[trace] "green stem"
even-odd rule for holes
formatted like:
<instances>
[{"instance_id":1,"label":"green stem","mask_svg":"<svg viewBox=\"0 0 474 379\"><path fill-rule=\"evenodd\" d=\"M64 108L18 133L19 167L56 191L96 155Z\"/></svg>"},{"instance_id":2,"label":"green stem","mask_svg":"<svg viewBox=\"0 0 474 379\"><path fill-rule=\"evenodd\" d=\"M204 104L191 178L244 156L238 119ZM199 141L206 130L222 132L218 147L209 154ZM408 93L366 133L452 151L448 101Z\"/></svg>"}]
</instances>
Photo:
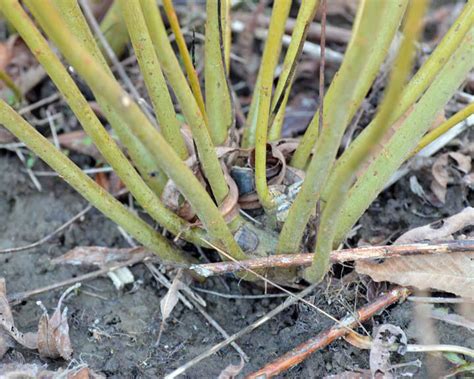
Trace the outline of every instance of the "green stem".
<instances>
[{"instance_id":1,"label":"green stem","mask_svg":"<svg viewBox=\"0 0 474 379\"><path fill-rule=\"evenodd\" d=\"M148 150L154 152L162 168L189 202L197 214L213 240L222 245L230 255L237 259L245 259L245 255L235 241L218 209L192 172L153 126L137 105L126 92L122 90L119 83L105 73L103 68L86 50L69 30L51 0L44 0L40 4L31 0L27 0L28 6L36 16L48 35L52 38L59 49L92 89L97 93L101 93L111 107L122 119L132 132L145 146Z\"/></svg>"},{"instance_id":2,"label":"green stem","mask_svg":"<svg viewBox=\"0 0 474 379\"><path fill-rule=\"evenodd\" d=\"M153 189L156 194L160 195L166 183L167 178L160 168L154 155L150 153L136 137L131 132L127 126L116 113L111 108L100 93L94 93L101 108L104 112L108 121L127 150L133 162L149 187ZM100 64L108 76L113 78L113 74L108 65L106 60L103 55L92 34L76 0L55 0L55 4L68 28L87 50L94 60Z\"/></svg>"},{"instance_id":3,"label":"green stem","mask_svg":"<svg viewBox=\"0 0 474 379\"><path fill-rule=\"evenodd\" d=\"M172 0L163 0L163 4L167 17L176 40L177 45L186 70L191 89L197 102L202 114L205 116L206 114L204 101L197 73L195 69L183 35L180 27L178 18L173 5Z\"/></svg>"},{"instance_id":4,"label":"green stem","mask_svg":"<svg viewBox=\"0 0 474 379\"><path fill-rule=\"evenodd\" d=\"M280 235L277 251L281 253L291 253L299 250L299 245L307 224L319 198L323 183L327 178L334 161L344 131L352 115L352 109L360 96L362 84L359 82L368 80L365 74L371 69L373 63L369 58L373 52L373 38L389 21L385 16L395 1L390 1L381 3L377 0L368 0L361 3L355 24L351 45L347 50L343 63L339 71L338 76L332 83L332 93L324 103L324 123L321 134L317 141L314 154L309 165L303 185L290 209ZM398 25L399 18L392 18L392 23ZM333 98L334 94L338 94L337 99Z\"/></svg>"},{"instance_id":5,"label":"green stem","mask_svg":"<svg viewBox=\"0 0 474 379\"><path fill-rule=\"evenodd\" d=\"M164 137L182 159L186 159L188 155L186 146L180 131L180 123L177 118L172 100L159 62L157 57L150 37L140 5L139 0L116 0L120 5L122 15L125 21L140 69L161 128Z\"/></svg>"},{"instance_id":6,"label":"green stem","mask_svg":"<svg viewBox=\"0 0 474 379\"><path fill-rule=\"evenodd\" d=\"M470 0L466 5L459 17L453 24L440 43L410 81L407 86L400 100L396 106L389 123L392 124L402 117L408 110L419 98L423 94L446 63L447 59L452 55L474 23L474 1ZM321 199L326 199L333 192L335 179L344 168L351 161L354 154L357 154L357 150L367 143L369 133L377 122L378 115L350 145L348 148L337 161L329 179L325 186Z\"/></svg>"},{"instance_id":7,"label":"green stem","mask_svg":"<svg viewBox=\"0 0 474 379\"><path fill-rule=\"evenodd\" d=\"M193 230L189 229L189 224L164 206L158 197L145 183L119 148L113 139L105 129L72 79L58 58L53 52L44 38L18 2L5 2L2 11L18 32L65 98L81 124L107 162L111 165L116 173L137 201L153 219L176 235L180 234L184 239L201 245L204 234L200 229Z\"/></svg>"},{"instance_id":8,"label":"green stem","mask_svg":"<svg viewBox=\"0 0 474 379\"><path fill-rule=\"evenodd\" d=\"M234 117L230 90L228 84L227 72L225 67L224 48L221 14L223 1L219 2L215 1L208 1L206 4L206 11L205 60L205 64L204 68L205 74L206 109L208 118L208 124L212 139L215 145L222 145L226 141L228 132L234 122Z\"/></svg>"},{"instance_id":9,"label":"green stem","mask_svg":"<svg viewBox=\"0 0 474 379\"><path fill-rule=\"evenodd\" d=\"M226 70L228 74L230 71L230 58L232 38L231 21L231 13L232 4L231 0L223 0L221 3L221 21L222 29L223 49L223 53Z\"/></svg>"},{"instance_id":10,"label":"green stem","mask_svg":"<svg viewBox=\"0 0 474 379\"><path fill-rule=\"evenodd\" d=\"M228 194L228 187L226 182L211 138L208 129L206 120L201 112L192 92L180 67L167 35L156 1L152 0L140 0L145 18L157 55L162 67L163 71L168 79L182 109L184 115L191 129L197 148L201 165L212 190L214 196L218 204L221 204Z\"/></svg>"},{"instance_id":11,"label":"green stem","mask_svg":"<svg viewBox=\"0 0 474 379\"><path fill-rule=\"evenodd\" d=\"M4 70L0 70L0 81L2 81L13 93L16 102L21 102L22 96L21 91L16 85L12 79Z\"/></svg>"},{"instance_id":12,"label":"green stem","mask_svg":"<svg viewBox=\"0 0 474 379\"><path fill-rule=\"evenodd\" d=\"M400 125L398 125L388 140L383 142L383 153L374 158L359 176L342 206L341 216L337 228L335 243L339 243L383 188L385 184L394 173L411 154L432 123L440 109L442 109L465 79L470 70L474 67L472 56L474 49L474 28L471 28L459 45L458 49L452 54L433 82Z\"/></svg>"},{"instance_id":13,"label":"green stem","mask_svg":"<svg viewBox=\"0 0 474 379\"><path fill-rule=\"evenodd\" d=\"M411 70L413 61L415 44L422 26L427 0L418 0L410 3L408 9L403 32L404 37L392 69L383 101L379 110L378 123L370 137L370 142L365 145L351 161L344 171L337 177L335 191L331 194L322 214L318 231L322 238L318 238L312 265L305 270L305 278L312 282L320 282L329 269L330 263L330 254L333 245L337 224L341 209L340 204L344 202L358 168L362 165L373 152L390 127L389 120L393 111L393 104L397 102L401 96L403 89Z\"/></svg>"},{"instance_id":14,"label":"green stem","mask_svg":"<svg viewBox=\"0 0 474 379\"><path fill-rule=\"evenodd\" d=\"M78 167L56 148L2 100L0 100L0 123L24 143L36 154L87 200L109 218L122 227L133 237L145 246L153 251L161 258L169 262L188 263L187 258L149 225L129 211L118 201L90 178ZM6 0L1 0L5 6Z\"/></svg>"},{"instance_id":15,"label":"green stem","mask_svg":"<svg viewBox=\"0 0 474 379\"><path fill-rule=\"evenodd\" d=\"M390 45L401 22L408 0L391 0L378 2L379 9L378 16L383 18L384 22L380 23L380 27L368 39L370 42L370 48L366 57L367 61L364 70L357 73L359 77L352 101L348 104L349 108L349 120L353 117L367 94L379 70L381 65L388 53ZM348 66L352 65L350 57L359 47L360 40L357 39L357 32L361 26L359 23L363 20L356 20L354 24L352 37L345 53L344 60L340 69L334 78L329 88L324 101L328 108L327 113L336 112L340 109L340 104L339 99L344 88L340 86L339 82L349 80L346 75L352 71ZM307 163L318 136L319 112L317 112L310 123L291 161L291 165L297 168L304 169Z\"/></svg>"},{"instance_id":16,"label":"green stem","mask_svg":"<svg viewBox=\"0 0 474 379\"><path fill-rule=\"evenodd\" d=\"M271 210L276 206L268 188L266 172L267 136L273 81L275 69L278 61L280 50L278 47L284 32L286 22L291 4L291 2L286 0L277 0L273 7L268 36L265 46L260 67L259 78L257 90L256 120L255 141L255 180L256 188L260 203L267 210Z\"/></svg>"},{"instance_id":17,"label":"green stem","mask_svg":"<svg viewBox=\"0 0 474 379\"><path fill-rule=\"evenodd\" d=\"M461 110L452 116L447 120L430 132L425 135L412 153L412 155L415 155L425 147L431 143L451 129L453 127L470 116L474 114L474 102Z\"/></svg>"},{"instance_id":18,"label":"green stem","mask_svg":"<svg viewBox=\"0 0 474 379\"><path fill-rule=\"evenodd\" d=\"M255 87L249 112L247 119L248 123L244 131L242 146L246 148L252 147L256 144L257 134L257 129L262 127L261 123L264 119L259 120L259 117L267 118L266 124L268 124L268 117L270 105L266 106L265 103L270 103L270 99L273 81L274 70L278 62L281 50L281 40L285 31L285 27L291 6L291 1L285 0L279 0L274 2L268 33L268 37L265 46ZM268 125L264 125L265 131L265 141L266 139L266 132ZM262 83L264 75L266 83ZM264 64L264 59L266 62L267 67Z\"/></svg>"},{"instance_id":19,"label":"green stem","mask_svg":"<svg viewBox=\"0 0 474 379\"><path fill-rule=\"evenodd\" d=\"M121 57L125 51L129 41L129 37L125 22L120 12L119 3L118 1L113 1L105 16L101 22L100 27L101 31L104 35L108 42L111 48L114 52L117 57Z\"/></svg>"},{"instance_id":20,"label":"green stem","mask_svg":"<svg viewBox=\"0 0 474 379\"><path fill-rule=\"evenodd\" d=\"M295 76L297 63L301 54L309 27L314 17L318 7L319 0L307 0L302 3L298 12L293 31L291 41L284 59L282 71L279 78L272 102L271 111L272 109L271 126L269 133L269 140L276 140L280 138L284 115L289 96Z\"/></svg>"}]
</instances>

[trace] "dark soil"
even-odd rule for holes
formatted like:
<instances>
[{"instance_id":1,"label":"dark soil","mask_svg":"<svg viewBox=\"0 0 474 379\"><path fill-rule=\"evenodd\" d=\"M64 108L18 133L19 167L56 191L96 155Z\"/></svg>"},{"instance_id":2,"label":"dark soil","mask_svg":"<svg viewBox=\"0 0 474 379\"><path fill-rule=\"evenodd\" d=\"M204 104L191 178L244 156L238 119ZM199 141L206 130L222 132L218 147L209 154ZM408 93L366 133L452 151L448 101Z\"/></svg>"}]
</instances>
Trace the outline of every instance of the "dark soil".
<instances>
[{"instance_id":1,"label":"dark soil","mask_svg":"<svg viewBox=\"0 0 474 379\"><path fill-rule=\"evenodd\" d=\"M144 265L139 264L132 268L136 281L132 288L119 292L108 278L100 278L83 283L82 290L68 300L70 331L74 352L73 360L78 363L86 363L95 370L115 378L160 377L221 341L222 337L212 328L196 310L192 311L178 304L157 348L155 344L160 326L159 301L166 292L161 285L157 285ZM85 201L58 178L42 178L43 191L38 193L14 155L2 153L0 157L0 170L3 174L0 180L0 248L18 246L36 241L64 223L86 206ZM127 246L115 225L93 209L81 221L74 224L61 235L33 250L0 256L0 276L6 279L9 294L35 289L86 273L86 269L68 266L53 267L49 260L77 246ZM457 212L466 205L459 186L450 187L447 204L442 208L432 208L408 191L407 179L403 179L391 189L382 194L362 220L360 235L388 240L413 226L427 223L445 215ZM249 373L329 326L333 323L304 304L290 308L252 333L241 338L238 343L251 359L243 371ZM321 377L327 374L368 367L368 352L353 347L344 341L338 341L288 372L284 377ZM207 303L207 312L231 334L238 331L270 310L283 300L277 299L227 299L200 292ZM365 283L361 281L347 285L343 280L328 287L324 285L309 299L335 317L341 317L356 304L364 304ZM42 310L35 304L40 299L51 312L56 305L62 291L56 290L30 298L14 307L14 318L21 331L35 331ZM370 332L375 324L392 323L399 326L407 332L411 342L415 339L418 331L411 303L404 303L385 311L365 326ZM217 377L221 370L231 363L239 363L238 354L231 348L227 348L194 367L186 376L192 378L206 378ZM466 334L464 329L436 322L436 330L441 343L474 347L474 337ZM40 359L37 353L16 346L7 353L0 363L17 362L46 364L51 368L67 366L64 361ZM225 277L229 290L218 280L211 280L203 286L216 292L236 294L262 294L263 290L229 277ZM408 361L422 357L409 354L399 359ZM416 377L422 377L423 367Z\"/></svg>"}]
</instances>

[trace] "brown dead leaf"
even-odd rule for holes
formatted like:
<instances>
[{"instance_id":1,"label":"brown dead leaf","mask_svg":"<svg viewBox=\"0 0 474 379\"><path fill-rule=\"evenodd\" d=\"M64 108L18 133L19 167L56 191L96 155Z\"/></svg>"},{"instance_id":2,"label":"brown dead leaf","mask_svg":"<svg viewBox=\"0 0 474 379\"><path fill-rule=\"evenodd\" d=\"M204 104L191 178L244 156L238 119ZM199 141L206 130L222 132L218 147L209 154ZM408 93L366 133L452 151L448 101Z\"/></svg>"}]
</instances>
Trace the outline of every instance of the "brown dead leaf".
<instances>
[{"instance_id":1,"label":"brown dead leaf","mask_svg":"<svg viewBox=\"0 0 474 379\"><path fill-rule=\"evenodd\" d=\"M6 144L11 142L15 140L15 137L7 130L0 126L0 144Z\"/></svg>"},{"instance_id":2,"label":"brown dead leaf","mask_svg":"<svg viewBox=\"0 0 474 379\"><path fill-rule=\"evenodd\" d=\"M6 72L8 76L12 79L22 94L25 94L42 80L46 76L46 72L44 70L38 63L29 49L22 39L18 35L14 35L4 42L0 42L0 69ZM3 86L3 82L0 81L0 90Z\"/></svg>"},{"instance_id":3,"label":"brown dead leaf","mask_svg":"<svg viewBox=\"0 0 474 379\"><path fill-rule=\"evenodd\" d=\"M437 240L445 240L450 238L455 233L469 226L474 225L474 207L467 207L462 211L450 217L408 231L398 238L395 242L395 244L407 244L430 240L430 241Z\"/></svg>"},{"instance_id":4,"label":"brown dead leaf","mask_svg":"<svg viewBox=\"0 0 474 379\"><path fill-rule=\"evenodd\" d=\"M6 294L6 285L4 279L0 277L0 358L4 355L9 348L13 346L13 340L14 340L29 349L36 349L37 343L36 334L32 333L21 333L15 326L11 309Z\"/></svg>"},{"instance_id":5,"label":"brown dead leaf","mask_svg":"<svg viewBox=\"0 0 474 379\"><path fill-rule=\"evenodd\" d=\"M453 178L452 179L450 158L456 162L455 167L464 174L468 174L470 171L472 166L471 161L471 157L457 152L451 152L440 155L432 166L432 170L433 180L431 184L431 190L439 201L444 204L446 198L447 188L448 184L452 182Z\"/></svg>"},{"instance_id":6,"label":"brown dead leaf","mask_svg":"<svg viewBox=\"0 0 474 379\"><path fill-rule=\"evenodd\" d=\"M244 359L240 356L241 362L237 365L230 364L223 370L222 370L218 377L218 379L233 379L240 373L243 368L245 364Z\"/></svg>"},{"instance_id":7,"label":"brown dead leaf","mask_svg":"<svg viewBox=\"0 0 474 379\"><path fill-rule=\"evenodd\" d=\"M0 70L5 70L9 64L13 56L13 46L17 37L10 37L7 41L3 42L0 43Z\"/></svg>"},{"instance_id":8,"label":"brown dead leaf","mask_svg":"<svg viewBox=\"0 0 474 379\"><path fill-rule=\"evenodd\" d=\"M134 248L113 248L94 246L83 246L81 247L77 247L58 257L52 260L52 263L57 264L86 265L95 266L102 268L112 263L127 261L134 257L141 256L145 257L153 255L142 247Z\"/></svg>"},{"instance_id":9,"label":"brown dead leaf","mask_svg":"<svg viewBox=\"0 0 474 379\"><path fill-rule=\"evenodd\" d=\"M413 255L389 258L380 264L369 260L356 262L356 271L361 274L369 275L376 282L387 281L406 286L412 286L421 289L435 289L453 293L463 297L474 298L474 254L470 252L450 252L452 253L425 255ZM410 230L396 240L394 244L408 244L422 241L445 240L451 238L453 234L470 225L474 225L474 208L468 207L459 213L445 219L417 228Z\"/></svg>"},{"instance_id":10,"label":"brown dead leaf","mask_svg":"<svg viewBox=\"0 0 474 379\"><path fill-rule=\"evenodd\" d=\"M379 373L383 374L383 378L389 379L394 377L391 372L392 366L390 363L390 348L397 342L399 345L398 353L403 354L406 352L407 338L402 329L397 326L389 324L383 324L378 330L371 347L369 361L371 373L374 377Z\"/></svg>"},{"instance_id":11,"label":"brown dead leaf","mask_svg":"<svg viewBox=\"0 0 474 379\"><path fill-rule=\"evenodd\" d=\"M89 156L97 160L101 160L101 155L96 147L93 143L89 136L82 130L65 133L58 136L59 143L62 147L75 152Z\"/></svg>"},{"instance_id":12,"label":"brown dead leaf","mask_svg":"<svg viewBox=\"0 0 474 379\"><path fill-rule=\"evenodd\" d=\"M435 289L453 293L461 297L474 298L474 253L456 252L454 253L426 255L415 255L391 258L386 260L382 263L378 263L371 261L358 261L356 264L356 271L360 274L369 275L375 282L388 281L404 286L411 286L420 289Z\"/></svg>"},{"instance_id":13,"label":"brown dead leaf","mask_svg":"<svg viewBox=\"0 0 474 379\"><path fill-rule=\"evenodd\" d=\"M50 318L47 311L39 301L38 303L43 309L43 314L40 318L38 328L38 336L37 345L40 356L51 358L62 358L68 361L71 357L73 352L69 335L69 328L67 320L67 306L61 311L62 302L67 295L79 287L81 285L78 283L65 291L60 298L56 309Z\"/></svg>"},{"instance_id":14,"label":"brown dead leaf","mask_svg":"<svg viewBox=\"0 0 474 379\"><path fill-rule=\"evenodd\" d=\"M173 281L166 295L161 299L160 304L160 308L162 316L162 321L164 324L169 317L172 311L178 302L179 300L178 296L179 290L183 288L183 284L180 280L182 276L182 270L178 270L178 272Z\"/></svg>"},{"instance_id":15,"label":"brown dead leaf","mask_svg":"<svg viewBox=\"0 0 474 379\"><path fill-rule=\"evenodd\" d=\"M162 320L159 333L156 344L158 346L164 329L166 325L166 322L174 308L177 304L179 300L179 291L185 287L181 279L183 275L183 270L179 269L174 279L165 296L161 299L160 304L160 309L162 317Z\"/></svg>"}]
</instances>

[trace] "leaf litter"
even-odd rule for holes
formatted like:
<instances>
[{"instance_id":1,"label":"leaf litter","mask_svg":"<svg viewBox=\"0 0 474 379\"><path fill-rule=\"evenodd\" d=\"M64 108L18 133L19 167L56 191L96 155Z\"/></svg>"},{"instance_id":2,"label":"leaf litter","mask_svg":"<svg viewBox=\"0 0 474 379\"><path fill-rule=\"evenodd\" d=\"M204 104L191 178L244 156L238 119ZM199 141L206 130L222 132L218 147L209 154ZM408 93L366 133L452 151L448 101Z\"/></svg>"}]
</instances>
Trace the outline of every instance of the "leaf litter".
<instances>
[{"instance_id":1,"label":"leaf litter","mask_svg":"<svg viewBox=\"0 0 474 379\"><path fill-rule=\"evenodd\" d=\"M423 255L414 255L390 258L380 263L372 261L357 261L355 270L360 274L369 275L375 282L386 281L406 286L411 286L420 289L435 289L453 293L466 298L474 298L474 254L470 252L454 252L454 253ZM453 239L452 235L468 226L474 225L474 208L468 207L459 213L441 221L410 230L396 241L397 244L446 239Z\"/></svg>"},{"instance_id":2,"label":"leaf litter","mask_svg":"<svg viewBox=\"0 0 474 379\"><path fill-rule=\"evenodd\" d=\"M53 315L50 317L45 307L39 301L38 304L43 309L43 313L39 320L37 332L22 333L16 328L11 310L6 294L6 289L5 280L0 278L0 358L6 353L9 348L14 346L13 341L15 341L28 349L37 350L42 358L62 358L70 361L73 351L69 335L69 329L67 317L67 307L62 308L62 304L66 296L78 288L81 284L77 284L67 289L62 295L59 300Z\"/></svg>"}]
</instances>

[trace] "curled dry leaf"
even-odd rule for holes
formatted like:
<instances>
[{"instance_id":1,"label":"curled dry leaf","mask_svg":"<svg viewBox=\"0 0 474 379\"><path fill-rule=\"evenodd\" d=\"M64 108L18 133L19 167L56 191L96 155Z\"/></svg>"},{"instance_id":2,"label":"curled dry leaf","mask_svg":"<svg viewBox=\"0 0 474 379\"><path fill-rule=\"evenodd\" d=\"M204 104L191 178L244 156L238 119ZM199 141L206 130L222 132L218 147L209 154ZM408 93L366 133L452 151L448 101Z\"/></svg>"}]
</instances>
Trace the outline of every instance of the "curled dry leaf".
<instances>
[{"instance_id":1,"label":"curled dry leaf","mask_svg":"<svg viewBox=\"0 0 474 379\"><path fill-rule=\"evenodd\" d=\"M468 207L459 213L445 219L441 220L410 230L398 238L395 242L395 244L407 244L430 240L430 241L437 240L445 240L453 234L469 226L474 225L474 207Z\"/></svg>"},{"instance_id":2,"label":"curled dry leaf","mask_svg":"<svg viewBox=\"0 0 474 379\"><path fill-rule=\"evenodd\" d=\"M374 377L379 373L383 374L383 377L387 379L394 377L391 371L392 367L390 363L390 349L395 343L399 344L398 354L403 354L406 352L407 338L402 329L397 326L389 324L384 324L379 328L375 337L372 343L372 346L370 352L370 360L369 358L371 372Z\"/></svg>"},{"instance_id":3,"label":"curled dry leaf","mask_svg":"<svg viewBox=\"0 0 474 379\"><path fill-rule=\"evenodd\" d=\"M240 363L237 365L230 364L219 374L218 379L233 379L240 373L243 368L245 364L244 360L241 356L240 359Z\"/></svg>"},{"instance_id":4,"label":"curled dry leaf","mask_svg":"<svg viewBox=\"0 0 474 379\"><path fill-rule=\"evenodd\" d=\"M99 161L102 160L101 155L89 136L82 130L65 133L58 136L59 143L62 147L75 152L85 155L89 156Z\"/></svg>"},{"instance_id":5,"label":"curled dry leaf","mask_svg":"<svg viewBox=\"0 0 474 379\"><path fill-rule=\"evenodd\" d=\"M79 287L80 287L80 282L65 291L60 298L57 306L52 316L50 318L47 311L39 301L38 303L43 309L43 314L40 318L38 327L37 346L39 352L42 357L55 358L62 358L68 361L71 357L73 352L69 335L69 328L67 320L67 306L61 311L62 302L67 295Z\"/></svg>"},{"instance_id":6,"label":"curled dry leaf","mask_svg":"<svg viewBox=\"0 0 474 379\"><path fill-rule=\"evenodd\" d=\"M161 299L160 304L160 308L162 316L162 321L164 324L169 317L172 311L178 302L179 300L178 296L179 290L183 288L183 283L181 282L181 278L183 274L182 270L180 269L177 274L173 280L172 284L169 289L165 296Z\"/></svg>"},{"instance_id":7,"label":"curled dry leaf","mask_svg":"<svg viewBox=\"0 0 474 379\"><path fill-rule=\"evenodd\" d=\"M390 258L381 263L368 260L357 262L355 268L358 273L368 275L376 282L387 281L406 286L411 286L421 289L435 289L453 293L459 296L470 298L474 298L474 254L470 252L461 252L447 252L443 254L421 255L422 254ZM468 207L459 213L448 218L409 231L396 240L395 244L406 244L429 240L441 240L450 237L455 233L470 225L474 225L474 208Z\"/></svg>"},{"instance_id":8,"label":"curled dry leaf","mask_svg":"<svg viewBox=\"0 0 474 379\"><path fill-rule=\"evenodd\" d=\"M467 175L471 170L472 165L471 161L471 157L458 152L451 152L440 155L436 160L432 167L433 180L431 184L431 189L433 193L440 202L444 204L446 198L447 188L448 184L452 182L453 178L451 172L450 159L454 160L456 168L464 174Z\"/></svg>"},{"instance_id":9,"label":"curled dry leaf","mask_svg":"<svg viewBox=\"0 0 474 379\"><path fill-rule=\"evenodd\" d=\"M21 333L15 326L12 313L6 294L6 287L4 278L0 278L0 358L4 355L9 348L13 345L13 340L29 349L36 349L37 345L37 336L33 333Z\"/></svg>"},{"instance_id":10,"label":"curled dry leaf","mask_svg":"<svg viewBox=\"0 0 474 379\"><path fill-rule=\"evenodd\" d=\"M81 247L77 247L58 257L52 260L52 263L57 264L85 265L96 266L102 268L112 263L129 261L132 258L140 256L144 258L148 256L152 256L152 254L141 247L129 248L113 248L94 246L83 246Z\"/></svg>"},{"instance_id":11,"label":"curled dry leaf","mask_svg":"<svg viewBox=\"0 0 474 379\"><path fill-rule=\"evenodd\" d=\"M424 255L414 255L387 259L382 263L378 263L371 261L358 261L356 264L356 271L360 274L369 275L375 282L388 281L404 286L411 286L421 289L434 289L449 292L467 298L474 298L474 253L456 252L455 253Z\"/></svg>"},{"instance_id":12,"label":"curled dry leaf","mask_svg":"<svg viewBox=\"0 0 474 379\"><path fill-rule=\"evenodd\" d=\"M160 304L160 309L162 317L162 320L159 333L156 344L158 346L164 329L166 325L166 322L177 303L178 303L180 294L179 291L184 288L184 284L181 280L183 276L183 270L179 269L174 279L165 296L161 299Z\"/></svg>"}]
</instances>

